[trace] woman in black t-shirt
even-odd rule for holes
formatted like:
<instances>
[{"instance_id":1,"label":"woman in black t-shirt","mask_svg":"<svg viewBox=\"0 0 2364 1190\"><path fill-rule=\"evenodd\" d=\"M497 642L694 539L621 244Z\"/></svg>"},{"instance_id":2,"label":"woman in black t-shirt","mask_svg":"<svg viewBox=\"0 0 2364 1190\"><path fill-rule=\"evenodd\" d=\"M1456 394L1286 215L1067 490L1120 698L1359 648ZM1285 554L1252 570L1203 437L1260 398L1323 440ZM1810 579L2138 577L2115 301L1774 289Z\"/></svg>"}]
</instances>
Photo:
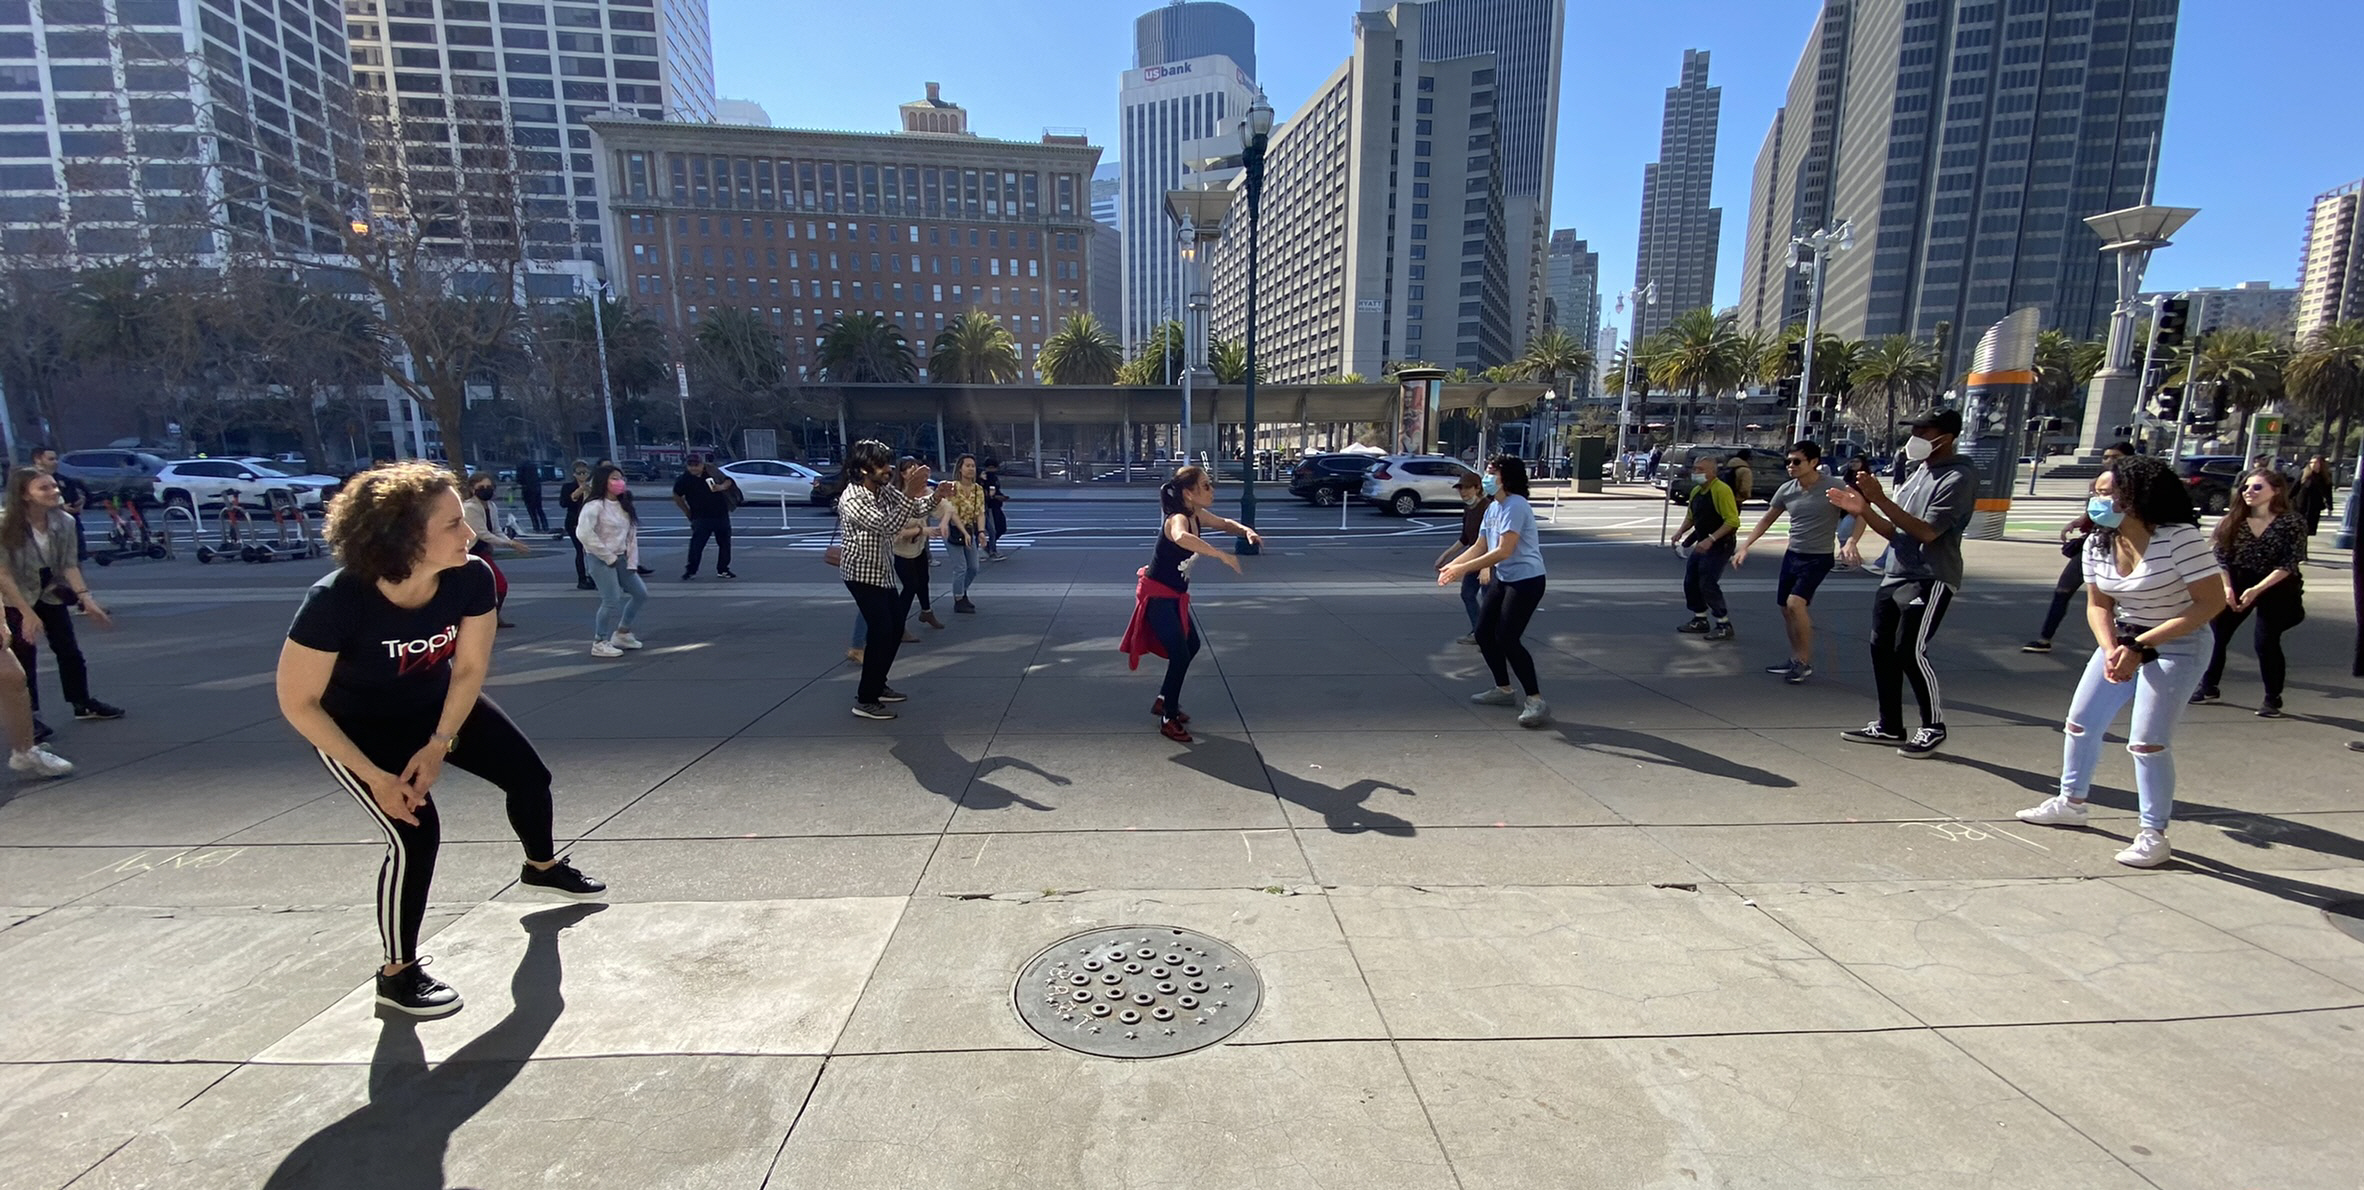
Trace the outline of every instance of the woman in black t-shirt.
<instances>
[{"instance_id":1,"label":"woman in black t-shirt","mask_svg":"<svg viewBox=\"0 0 2364 1190\"><path fill-rule=\"evenodd\" d=\"M441 1015L459 1008L458 993L425 973L416 949L440 839L439 818L430 794L446 761L499 787L527 858L519 882L578 899L596 899L606 888L557 856L552 836L551 775L528 740L481 689L491 658L496 616L491 571L468 553L473 542L453 475L430 464L407 462L355 475L329 508L324 533L341 567L312 586L287 635L276 673L281 712L385 831L389 844L376 889L385 960L377 979L377 1002L414 1015Z\"/></svg>"}]
</instances>

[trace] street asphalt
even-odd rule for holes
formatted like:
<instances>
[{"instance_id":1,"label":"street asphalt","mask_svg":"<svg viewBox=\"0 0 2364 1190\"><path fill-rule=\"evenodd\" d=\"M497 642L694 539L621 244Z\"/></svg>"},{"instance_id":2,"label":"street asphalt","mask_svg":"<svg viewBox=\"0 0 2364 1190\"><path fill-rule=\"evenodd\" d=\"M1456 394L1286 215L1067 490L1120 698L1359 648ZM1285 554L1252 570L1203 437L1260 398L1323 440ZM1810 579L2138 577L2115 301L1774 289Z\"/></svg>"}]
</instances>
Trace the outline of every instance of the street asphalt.
<instances>
[{"instance_id":1,"label":"street asphalt","mask_svg":"<svg viewBox=\"0 0 2364 1190\"><path fill-rule=\"evenodd\" d=\"M1155 518L1137 505L1014 503L1009 560L986 565L969 614L905 647L893 682L911 696L893 723L851 718L850 601L818 557L831 523L814 510L742 510L736 583L679 580L682 526L649 508L647 650L613 662L587 654L592 602L558 549L503 563L515 584L489 690L539 744L558 778L558 830L575 862L612 885L607 907L562 906L516 884L519 854L494 791L457 773L438 789L446 836L424 948L469 1003L449 1020L388 1023L369 1007L377 830L275 714L271 664L289 614L326 562L137 561L88 572L119 627L83 630L97 694L129 709L121 722L67 721L51 673L39 678L72 779L0 786L0 970L15 993L0 1038L0 1188L26 1187L1240 1188L1667 1187L2351 1188L2364 1184L2364 910L2364 815L2351 740L2364 736L2347 562L2318 537L2307 622L2292 634L2288 719L2258 720L2255 659L2236 649L2223 704L2192 709L2174 743L2181 791L2172 864L2140 872L2111 861L2133 830L2130 758L2105 752L2090 830L2025 827L2011 816L2057 787L2061 719L2085 655L2074 616L2055 655L2023 655L2053 585L2067 497L2033 503L2009 540L1968 545L1969 583L1936 639L1951 741L1930 761L1839 741L1871 716L1868 577L1834 574L1818 601L1818 673L1797 688L1761 671L1782 656L1773 540L1729 581L1739 639L1678 637L1680 571L1648 499L1569 500L1545 530L1551 589L1529 635L1555 722L1535 731L1466 698L1487 683L1456 598L1427 574L1456 520L1266 504L1264 556L1197 568L1193 603L1208 642L1186 688L1195 746L1156 734L1157 660L1132 672L1116 649ZM1219 1043L1175 1057L1125 1062L1061 1049L1020 1022L1012 982L1033 956L1079 930L1185 927L1238 947L1262 985L1255 1017Z\"/></svg>"}]
</instances>

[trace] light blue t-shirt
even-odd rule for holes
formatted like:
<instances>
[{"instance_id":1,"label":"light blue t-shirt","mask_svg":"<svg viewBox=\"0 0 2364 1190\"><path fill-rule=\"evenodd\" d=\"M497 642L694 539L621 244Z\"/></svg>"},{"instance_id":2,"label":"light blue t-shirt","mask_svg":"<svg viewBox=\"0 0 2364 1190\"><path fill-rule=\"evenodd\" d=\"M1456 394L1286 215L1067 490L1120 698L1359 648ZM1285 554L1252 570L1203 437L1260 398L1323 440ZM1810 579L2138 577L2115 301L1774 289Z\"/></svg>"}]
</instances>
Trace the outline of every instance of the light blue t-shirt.
<instances>
[{"instance_id":1,"label":"light blue t-shirt","mask_svg":"<svg viewBox=\"0 0 2364 1190\"><path fill-rule=\"evenodd\" d=\"M1545 576L1545 570L1534 513L1526 498L1514 494L1490 504L1484 515L1481 532L1488 552L1498 549L1506 533L1517 533L1518 541L1511 555L1494 566L1495 577L1503 581L1518 581Z\"/></svg>"}]
</instances>

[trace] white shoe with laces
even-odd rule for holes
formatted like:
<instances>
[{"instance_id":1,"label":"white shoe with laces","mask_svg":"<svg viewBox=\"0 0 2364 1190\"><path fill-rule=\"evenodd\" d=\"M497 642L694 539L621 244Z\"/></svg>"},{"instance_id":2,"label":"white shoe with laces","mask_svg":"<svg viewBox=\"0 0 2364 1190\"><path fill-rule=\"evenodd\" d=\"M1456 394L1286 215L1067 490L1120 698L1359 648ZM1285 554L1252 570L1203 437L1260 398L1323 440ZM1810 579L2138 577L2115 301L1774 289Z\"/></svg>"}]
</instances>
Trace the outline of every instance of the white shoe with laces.
<instances>
[{"instance_id":1,"label":"white shoe with laces","mask_svg":"<svg viewBox=\"0 0 2364 1190\"><path fill-rule=\"evenodd\" d=\"M2054 795L2036 806L2015 812L2017 819L2030 824L2079 827L2087 826L2089 819L2089 808L2083 803L2074 801L2063 795Z\"/></svg>"},{"instance_id":2,"label":"white shoe with laces","mask_svg":"<svg viewBox=\"0 0 2364 1190\"><path fill-rule=\"evenodd\" d=\"M619 658L623 656L624 651L608 640L598 640L591 645L591 655L596 658L608 659Z\"/></svg>"},{"instance_id":3,"label":"white shoe with laces","mask_svg":"<svg viewBox=\"0 0 2364 1190\"><path fill-rule=\"evenodd\" d=\"M69 775L75 770L71 762L50 752L43 746L38 744L28 750L11 752L8 765L14 772L45 778L56 778Z\"/></svg>"},{"instance_id":4,"label":"white shoe with laces","mask_svg":"<svg viewBox=\"0 0 2364 1190\"><path fill-rule=\"evenodd\" d=\"M644 643L634 633L627 629L619 629L610 636L609 643L622 650L638 650L644 648Z\"/></svg>"},{"instance_id":5,"label":"white shoe with laces","mask_svg":"<svg viewBox=\"0 0 2364 1190\"><path fill-rule=\"evenodd\" d=\"M2171 858L2172 851L2163 832L2149 828L2141 828L2130 846L2116 855L2116 862L2130 867L2147 868L2159 866Z\"/></svg>"}]
</instances>

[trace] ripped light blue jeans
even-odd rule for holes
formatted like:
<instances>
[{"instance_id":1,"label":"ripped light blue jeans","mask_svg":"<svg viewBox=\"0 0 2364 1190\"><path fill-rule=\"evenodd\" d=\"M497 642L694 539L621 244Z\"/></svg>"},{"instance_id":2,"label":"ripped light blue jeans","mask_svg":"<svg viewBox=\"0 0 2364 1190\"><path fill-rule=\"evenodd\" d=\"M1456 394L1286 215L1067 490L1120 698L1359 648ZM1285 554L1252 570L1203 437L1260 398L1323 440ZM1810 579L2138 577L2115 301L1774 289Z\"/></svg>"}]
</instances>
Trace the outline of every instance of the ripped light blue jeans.
<instances>
[{"instance_id":1,"label":"ripped light blue jeans","mask_svg":"<svg viewBox=\"0 0 2364 1190\"><path fill-rule=\"evenodd\" d=\"M2158 660L2141 665L2133 678L2122 683L2107 680L2107 652L2096 648L2083 674L2066 718L2061 793L2072 800L2084 801L2101 756L2106 728L2131 701L2132 707L2127 749L2134 759L2141 826L2165 833L2172 815L2176 771L2170 744L2175 729L2206 668L2209 650L2207 633L2186 635L2158 646Z\"/></svg>"}]
</instances>

